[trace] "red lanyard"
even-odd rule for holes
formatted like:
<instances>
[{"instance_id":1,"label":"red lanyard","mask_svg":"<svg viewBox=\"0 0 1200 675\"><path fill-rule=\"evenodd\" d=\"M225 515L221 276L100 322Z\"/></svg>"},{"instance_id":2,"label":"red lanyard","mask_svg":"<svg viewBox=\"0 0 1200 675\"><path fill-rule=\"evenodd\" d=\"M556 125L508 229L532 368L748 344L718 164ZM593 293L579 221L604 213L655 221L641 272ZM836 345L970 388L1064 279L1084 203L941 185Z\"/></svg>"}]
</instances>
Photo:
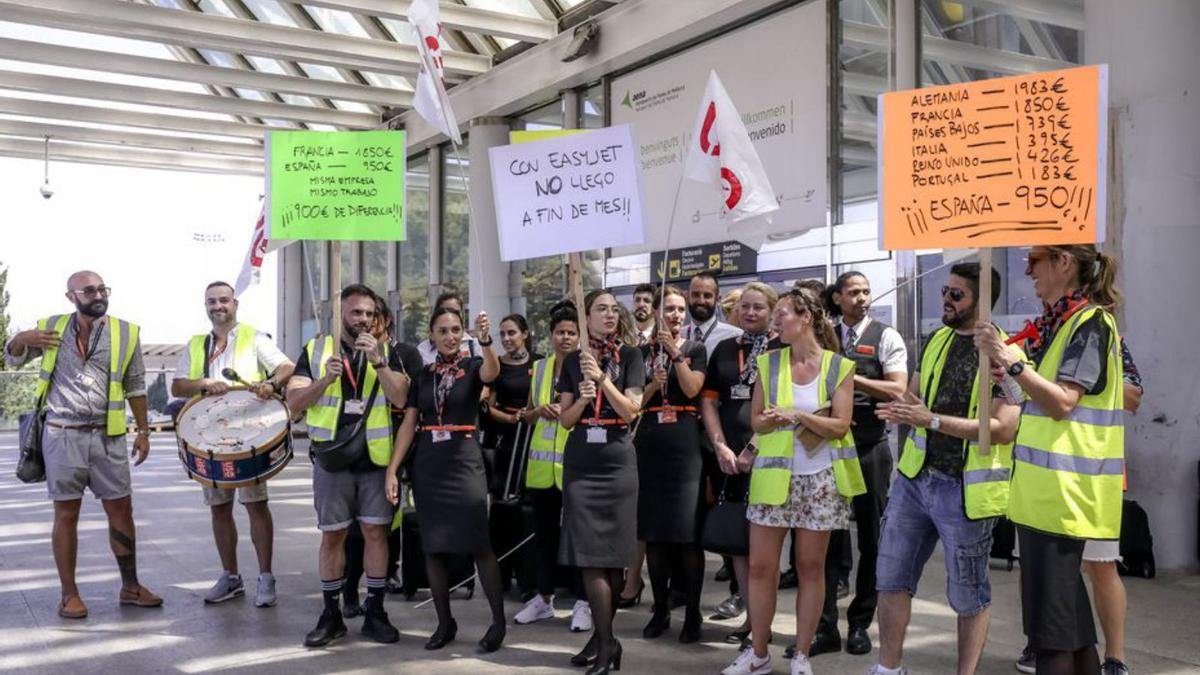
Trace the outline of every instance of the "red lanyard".
<instances>
[{"instance_id":1,"label":"red lanyard","mask_svg":"<svg viewBox=\"0 0 1200 675\"><path fill-rule=\"evenodd\" d=\"M226 341L218 346L214 344L212 352L209 357L208 362L211 364L224 352L228 345L228 335Z\"/></svg>"}]
</instances>

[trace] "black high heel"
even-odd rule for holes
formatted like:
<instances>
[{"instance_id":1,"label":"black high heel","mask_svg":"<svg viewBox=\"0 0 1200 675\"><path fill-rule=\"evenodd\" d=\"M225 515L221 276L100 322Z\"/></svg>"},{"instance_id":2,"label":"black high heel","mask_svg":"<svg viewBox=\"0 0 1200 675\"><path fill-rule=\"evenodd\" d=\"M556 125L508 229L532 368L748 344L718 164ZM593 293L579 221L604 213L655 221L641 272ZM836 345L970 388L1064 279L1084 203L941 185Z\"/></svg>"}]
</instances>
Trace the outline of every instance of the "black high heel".
<instances>
[{"instance_id":1,"label":"black high heel","mask_svg":"<svg viewBox=\"0 0 1200 675\"><path fill-rule=\"evenodd\" d=\"M506 626L503 624L497 624L493 623L489 628L484 637L479 640L479 647L483 652L488 653L497 651L501 646L506 635Z\"/></svg>"},{"instance_id":2,"label":"black high heel","mask_svg":"<svg viewBox=\"0 0 1200 675\"><path fill-rule=\"evenodd\" d=\"M455 639L457 631L457 623L452 617L446 626L439 625L433 634L424 645L425 650L438 650L444 647Z\"/></svg>"},{"instance_id":3,"label":"black high heel","mask_svg":"<svg viewBox=\"0 0 1200 675\"><path fill-rule=\"evenodd\" d=\"M659 637L670 627L671 617L669 611L661 610L656 608L650 620L644 628L642 634L644 639L654 639Z\"/></svg>"},{"instance_id":4,"label":"black high heel","mask_svg":"<svg viewBox=\"0 0 1200 675\"><path fill-rule=\"evenodd\" d=\"M593 631L593 633L583 650L571 657L570 662L572 666L579 667L584 667L592 665L596 660L598 648L598 640L596 635Z\"/></svg>"},{"instance_id":5,"label":"black high heel","mask_svg":"<svg viewBox=\"0 0 1200 675\"><path fill-rule=\"evenodd\" d=\"M606 675L612 671L619 671L621 668L621 663L623 650L619 641L614 638L612 644L607 662L602 664L598 660L586 671L585 675Z\"/></svg>"},{"instance_id":6,"label":"black high heel","mask_svg":"<svg viewBox=\"0 0 1200 675\"><path fill-rule=\"evenodd\" d=\"M682 629L679 635L679 642L682 644L692 644L700 641L702 625L702 619L698 612L694 613L689 612L685 619Z\"/></svg>"},{"instance_id":7,"label":"black high heel","mask_svg":"<svg viewBox=\"0 0 1200 675\"><path fill-rule=\"evenodd\" d=\"M641 604L643 593L645 589L645 583L644 583L635 596L628 598L622 594L618 596L617 607L619 609L628 609Z\"/></svg>"}]
</instances>

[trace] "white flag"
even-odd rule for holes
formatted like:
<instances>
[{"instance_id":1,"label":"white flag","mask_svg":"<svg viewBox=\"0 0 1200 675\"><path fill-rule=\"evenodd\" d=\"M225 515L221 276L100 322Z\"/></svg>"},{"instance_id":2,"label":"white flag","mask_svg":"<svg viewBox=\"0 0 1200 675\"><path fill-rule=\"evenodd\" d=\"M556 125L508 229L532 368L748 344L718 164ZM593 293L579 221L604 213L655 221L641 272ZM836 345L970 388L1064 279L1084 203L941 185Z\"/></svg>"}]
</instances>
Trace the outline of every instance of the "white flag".
<instances>
[{"instance_id":1,"label":"white flag","mask_svg":"<svg viewBox=\"0 0 1200 675\"><path fill-rule=\"evenodd\" d=\"M267 252L268 241L266 232L264 212L260 212L254 228L249 249L246 255L242 269L234 285L234 292L236 298L244 291L253 283L258 283L264 256Z\"/></svg>"},{"instance_id":2,"label":"white flag","mask_svg":"<svg viewBox=\"0 0 1200 675\"><path fill-rule=\"evenodd\" d=\"M687 178L709 184L723 192L724 217L731 223L758 216L763 216L762 223L769 223L772 213L780 208L775 194L742 120L715 71L711 71L690 140L684 171ZM753 232L742 233L731 230L752 246Z\"/></svg>"},{"instance_id":3,"label":"white flag","mask_svg":"<svg viewBox=\"0 0 1200 675\"><path fill-rule=\"evenodd\" d=\"M462 140L445 88L441 34L440 11L436 0L413 0L408 11L408 19L415 33L417 47L421 58L421 66L414 95L414 107L424 120L453 140L456 145L461 145Z\"/></svg>"}]
</instances>

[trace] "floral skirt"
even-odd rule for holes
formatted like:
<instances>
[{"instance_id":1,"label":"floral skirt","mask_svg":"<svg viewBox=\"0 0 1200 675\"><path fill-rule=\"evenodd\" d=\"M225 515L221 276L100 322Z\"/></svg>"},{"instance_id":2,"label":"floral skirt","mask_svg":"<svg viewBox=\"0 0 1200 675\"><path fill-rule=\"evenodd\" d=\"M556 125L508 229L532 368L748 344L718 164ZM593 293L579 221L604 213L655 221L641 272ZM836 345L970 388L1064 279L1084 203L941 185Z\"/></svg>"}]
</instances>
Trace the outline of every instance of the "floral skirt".
<instances>
[{"instance_id":1,"label":"floral skirt","mask_svg":"<svg viewBox=\"0 0 1200 675\"><path fill-rule=\"evenodd\" d=\"M794 475L789 486L789 495L782 505L750 504L747 508L747 521L760 526L819 531L849 529L851 511L850 500L838 492L832 468L810 475Z\"/></svg>"}]
</instances>

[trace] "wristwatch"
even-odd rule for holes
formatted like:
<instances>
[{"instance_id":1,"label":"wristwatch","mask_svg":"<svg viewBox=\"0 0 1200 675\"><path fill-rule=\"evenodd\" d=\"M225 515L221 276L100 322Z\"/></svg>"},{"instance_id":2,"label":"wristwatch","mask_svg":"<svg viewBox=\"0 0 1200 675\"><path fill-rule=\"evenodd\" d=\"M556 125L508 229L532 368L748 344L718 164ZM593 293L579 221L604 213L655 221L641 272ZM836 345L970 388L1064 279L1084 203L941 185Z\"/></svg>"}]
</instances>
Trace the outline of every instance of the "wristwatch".
<instances>
[{"instance_id":1,"label":"wristwatch","mask_svg":"<svg viewBox=\"0 0 1200 675\"><path fill-rule=\"evenodd\" d=\"M937 415L933 415L930 420L928 428L933 431L939 431L941 424L941 418Z\"/></svg>"},{"instance_id":2,"label":"wristwatch","mask_svg":"<svg viewBox=\"0 0 1200 675\"><path fill-rule=\"evenodd\" d=\"M148 428L139 428L136 432L139 437L144 437L149 438L151 434L151 430Z\"/></svg>"},{"instance_id":3,"label":"wristwatch","mask_svg":"<svg viewBox=\"0 0 1200 675\"><path fill-rule=\"evenodd\" d=\"M1022 373L1025 368L1025 363L1022 361L1016 361L1006 371L1008 375L1014 378L1018 377Z\"/></svg>"}]
</instances>

